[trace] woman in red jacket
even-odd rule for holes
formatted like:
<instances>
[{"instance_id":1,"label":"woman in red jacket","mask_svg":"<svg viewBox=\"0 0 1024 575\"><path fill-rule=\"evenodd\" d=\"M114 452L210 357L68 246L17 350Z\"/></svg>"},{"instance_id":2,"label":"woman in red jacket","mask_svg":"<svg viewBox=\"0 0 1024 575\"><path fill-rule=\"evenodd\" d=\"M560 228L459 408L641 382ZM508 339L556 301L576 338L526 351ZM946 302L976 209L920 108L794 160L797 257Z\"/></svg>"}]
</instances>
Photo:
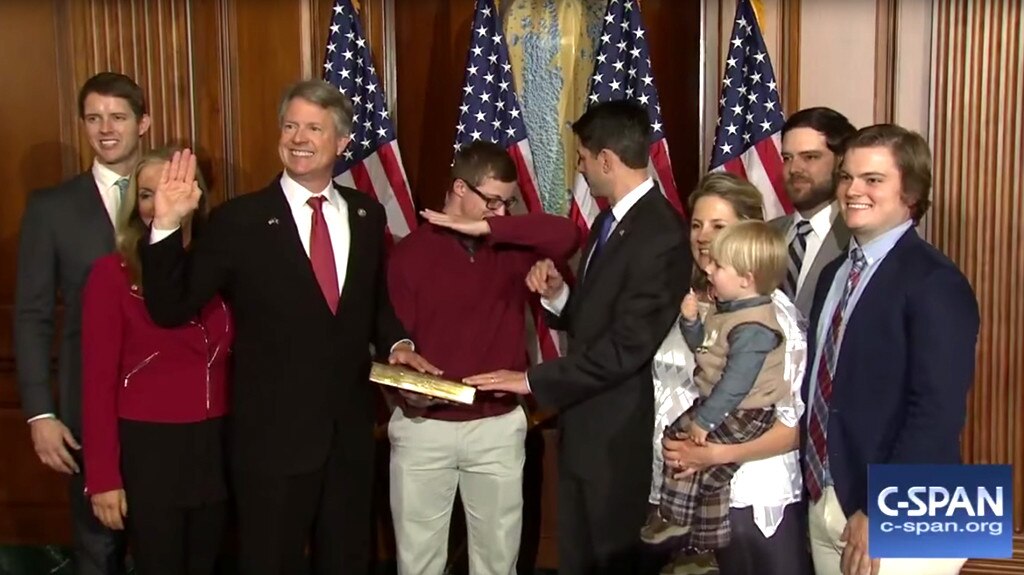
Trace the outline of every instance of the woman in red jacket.
<instances>
[{"instance_id":1,"label":"woman in red jacket","mask_svg":"<svg viewBox=\"0 0 1024 575\"><path fill-rule=\"evenodd\" d=\"M95 262L83 291L82 351L83 365L83 421L86 486L96 516L110 529L127 529L136 566L141 574L211 574L223 539L227 494L223 448L223 428L227 405L228 358L234 332L228 310L216 296L189 325L172 329L157 327L148 315L143 298L138 242L148 240L148 227L153 217L154 194L172 154L166 149L146 154L133 172L118 212L117 252ZM184 226L184 243L199 232L205 212L202 205L193 220Z\"/></svg>"}]
</instances>

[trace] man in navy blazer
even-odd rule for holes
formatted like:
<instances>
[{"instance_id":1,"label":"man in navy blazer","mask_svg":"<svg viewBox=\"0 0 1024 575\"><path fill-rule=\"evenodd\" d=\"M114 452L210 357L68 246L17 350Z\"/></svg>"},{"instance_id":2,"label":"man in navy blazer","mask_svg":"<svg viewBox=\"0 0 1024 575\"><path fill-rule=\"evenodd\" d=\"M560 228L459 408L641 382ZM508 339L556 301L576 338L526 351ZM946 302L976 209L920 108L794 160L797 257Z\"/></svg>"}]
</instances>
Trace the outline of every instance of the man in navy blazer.
<instances>
[{"instance_id":1,"label":"man in navy blazer","mask_svg":"<svg viewBox=\"0 0 1024 575\"><path fill-rule=\"evenodd\" d=\"M858 131L848 143L840 172L838 196L843 216L853 236L846 254L829 264L821 274L809 322L809 363L804 387L805 413L802 441L805 486L809 496L809 526L815 570L819 574L913 573L917 575L957 573L965 560L880 559L868 557L868 464L959 464L959 436L964 424L967 395L973 380L979 321L978 303L969 282L952 261L919 237L914 228L930 205L931 172L929 147L920 135L893 125L876 125Z\"/></svg>"}]
</instances>

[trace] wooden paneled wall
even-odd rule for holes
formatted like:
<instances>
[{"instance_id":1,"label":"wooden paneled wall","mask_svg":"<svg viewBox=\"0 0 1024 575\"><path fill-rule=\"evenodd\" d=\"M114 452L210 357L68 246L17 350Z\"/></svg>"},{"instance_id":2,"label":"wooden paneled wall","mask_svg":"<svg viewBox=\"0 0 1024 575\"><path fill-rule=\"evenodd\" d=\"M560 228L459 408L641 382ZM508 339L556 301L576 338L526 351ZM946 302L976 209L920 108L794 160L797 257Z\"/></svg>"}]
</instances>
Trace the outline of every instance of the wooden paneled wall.
<instances>
[{"instance_id":1,"label":"wooden paneled wall","mask_svg":"<svg viewBox=\"0 0 1024 575\"><path fill-rule=\"evenodd\" d=\"M145 90L153 122L144 142L148 148L170 144L189 145L196 148L215 203L264 185L281 169L277 154L277 106L282 90L290 83L312 74L324 48L313 54L313 25L324 26L333 4L326 0L292 0L275 2L227 0L12 0L0 4L0 71L7 89L0 96L0 114L8 130L0 148L0 168L7 178L7 192L0 201L0 431L0 543L69 543L70 537L64 478L43 468L34 455L16 392L11 332L19 222L30 190L59 182L90 166L91 153L77 118L77 90L87 78L102 70L115 70L132 76Z\"/></svg>"},{"instance_id":2,"label":"wooden paneled wall","mask_svg":"<svg viewBox=\"0 0 1024 575\"><path fill-rule=\"evenodd\" d=\"M0 201L0 350L0 511L0 541L44 541L51 536L63 541L68 537L65 484L56 474L43 472L32 451L24 419L18 409L18 399L15 387L11 331L15 280L14 268L19 220L25 204L25 191L32 187L57 183L63 178L63 164L71 162L73 145L65 138L62 107L67 105L60 96L64 82L73 83L54 70L58 57L58 38L54 5L42 2L0 2L0 55L0 74L6 88L0 96L0 118L8 135L0 146L0 173L4 174L8 191Z\"/></svg>"},{"instance_id":3,"label":"wooden paneled wall","mask_svg":"<svg viewBox=\"0 0 1024 575\"><path fill-rule=\"evenodd\" d=\"M56 183L88 167L92 156L77 119L77 90L84 80L101 70L121 71L134 77L147 93L153 124L144 145L189 144L198 152L214 204L263 186L281 170L276 150L278 101L284 88L298 79L319 75L333 0L6 0L0 3L0 71L8 89L0 92L0 117L8 135L0 144L0 171L7 179L7 191L0 202L0 544L69 543L70 535L64 480L37 463L18 404L11 337L18 224L30 190ZM388 90L407 173L418 206L439 207L444 194L473 6L473 0L361 0L362 21L381 76L394 79ZM644 0L645 19L678 188L685 194L693 187L702 168L699 156L699 3L673 0ZM527 508L524 561L555 567L554 545L553 432L533 433L527 482L534 494Z\"/></svg>"},{"instance_id":4,"label":"wooden paneled wall","mask_svg":"<svg viewBox=\"0 0 1024 575\"><path fill-rule=\"evenodd\" d=\"M94 72L110 68L130 74L146 89L154 122L145 144L187 143L197 148L215 203L264 185L281 169L276 152L278 98L290 82L319 73L332 0L7 0L0 3L0 69L7 90L0 92L0 118L8 135L0 144L0 172L6 176L7 190L0 205L0 543L66 543L70 540L63 480L37 463L18 404L10 330L17 232L28 190L55 183L87 167L91 155L77 124L77 88ZM1024 573L1024 426L1018 420L1024 408L1020 384L1024 379L1024 305L1015 289L1024 284L1024 203L1018 187L1024 173L1024 22L1020 3L995 0L943 0L935 3L932 141L935 154L935 202L927 227L929 239L964 268L979 296L983 318L977 377L964 438L964 460L977 463L1012 463L1019 468L1015 477L1016 559L1008 562L970 562L965 573ZM379 69L392 72L398 83L385 86L392 102L406 170L419 207L438 207L444 194L473 0L361 0L363 23ZM643 0L645 19L679 190L689 192L702 170L699 154L699 2ZM533 437L530 482L545 495L526 511L535 525L533 554L541 565L553 566L552 522L540 519L555 504L548 483L554 463L549 435Z\"/></svg>"},{"instance_id":5,"label":"wooden paneled wall","mask_svg":"<svg viewBox=\"0 0 1024 575\"><path fill-rule=\"evenodd\" d=\"M977 376L969 405L968 424L963 437L963 454L966 462L1014 464L1014 559L1010 561L972 561L964 573L1024 573L1024 427L1021 420L1024 409L1024 356L1024 311L1020 291L1024 283L1024 201L1020 188L1024 172L1024 22L1021 3L996 0L942 0L935 7L933 104L934 204L928 227L929 240L956 261L970 280L979 299L982 320L978 351Z\"/></svg>"}]
</instances>

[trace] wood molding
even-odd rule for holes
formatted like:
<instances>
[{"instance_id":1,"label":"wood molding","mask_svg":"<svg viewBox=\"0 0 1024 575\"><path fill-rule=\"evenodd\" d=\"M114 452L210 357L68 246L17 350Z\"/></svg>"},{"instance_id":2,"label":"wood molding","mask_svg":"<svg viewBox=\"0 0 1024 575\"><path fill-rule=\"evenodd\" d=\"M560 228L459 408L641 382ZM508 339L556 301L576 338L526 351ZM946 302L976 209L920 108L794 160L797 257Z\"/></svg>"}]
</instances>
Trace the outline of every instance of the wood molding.
<instances>
[{"instance_id":1,"label":"wood molding","mask_svg":"<svg viewBox=\"0 0 1024 575\"><path fill-rule=\"evenodd\" d=\"M152 127L143 139L148 147L160 147L171 143L188 144L194 139L194 126L190 0L167 0L139 3L116 0L85 0L70 3L58 11L58 19L68 26L71 50L68 64L73 70L74 85L63 86L66 98L77 102L77 90L90 76L102 71L116 71L130 76L145 90ZM90 165L92 154L83 134L77 136L78 168L83 169Z\"/></svg>"},{"instance_id":2,"label":"wood molding","mask_svg":"<svg viewBox=\"0 0 1024 575\"><path fill-rule=\"evenodd\" d=\"M65 31L65 33L55 33L57 83L60 124L60 142L69 143L76 140L79 123L77 97L78 85L75 81L74 52L75 29L70 24L70 8L67 2L54 2L54 31ZM63 179L69 178L80 171L79 160L72 145L62 146L61 162Z\"/></svg>"},{"instance_id":3,"label":"wood molding","mask_svg":"<svg viewBox=\"0 0 1024 575\"><path fill-rule=\"evenodd\" d=\"M874 112L873 117L874 123L890 123L894 121L895 109L895 96L898 38L899 11L898 0L876 0L876 40L874 86Z\"/></svg>"},{"instance_id":4,"label":"wood molding","mask_svg":"<svg viewBox=\"0 0 1024 575\"><path fill-rule=\"evenodd\" d=\"M782 33L780 70L782 74L781 83L784 114L788 117L800 109L800 41L801 19L801 0L781 0L780 4L781 28Z\"/></svg>"},{"instance_id":5,"label":"wood molding","mask_svg":"<svg viewBox=\"0 0 1024 575\"><path fill-rule=\"evenodd\" d=\"M1019 192L1019 183L1024 176L1024 113L1019 105L1024 95L1024 10L1019 2L936 2L933 32L934 65L931 103L934 197L926 237L961 268L975 289L981 315L975 382L968 401L967 421L962 438L962 453L965 463L998 463L1014 465L1013 502L1014 558L1006 561L970 561L964 573L1024 573L1024 427L1019 423L1024 404L1020 383L1024 378L1024 362L1020 357L1020 343L1024 329L1024 308L1016 291L1024 282L1024 253L1018 248L1024 241L1024 200Z\"/></svg>"}]
</instances>

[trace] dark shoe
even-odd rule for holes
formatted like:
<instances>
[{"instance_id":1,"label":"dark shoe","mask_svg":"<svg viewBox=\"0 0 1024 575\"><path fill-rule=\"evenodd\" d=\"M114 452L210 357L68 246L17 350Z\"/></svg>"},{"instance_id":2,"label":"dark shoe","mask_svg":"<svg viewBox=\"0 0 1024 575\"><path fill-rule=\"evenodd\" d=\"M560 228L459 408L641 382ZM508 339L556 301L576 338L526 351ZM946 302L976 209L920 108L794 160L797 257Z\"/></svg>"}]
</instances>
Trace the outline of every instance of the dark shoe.
<instances>
[{"instance_id":1,"label":"dark shoe","mask_svg":"<svg viewBox=\"0 0 1024 575\"><path fill-rule=\"evenodd\" d=\"M659 514L656 513L648 516L648 521L642 528L640 533L641 539L644 543L651 545L660 546L674 540L682 538L690 533L691 528L673 524L666 520Z\"/></svg>"}]
</instances>

